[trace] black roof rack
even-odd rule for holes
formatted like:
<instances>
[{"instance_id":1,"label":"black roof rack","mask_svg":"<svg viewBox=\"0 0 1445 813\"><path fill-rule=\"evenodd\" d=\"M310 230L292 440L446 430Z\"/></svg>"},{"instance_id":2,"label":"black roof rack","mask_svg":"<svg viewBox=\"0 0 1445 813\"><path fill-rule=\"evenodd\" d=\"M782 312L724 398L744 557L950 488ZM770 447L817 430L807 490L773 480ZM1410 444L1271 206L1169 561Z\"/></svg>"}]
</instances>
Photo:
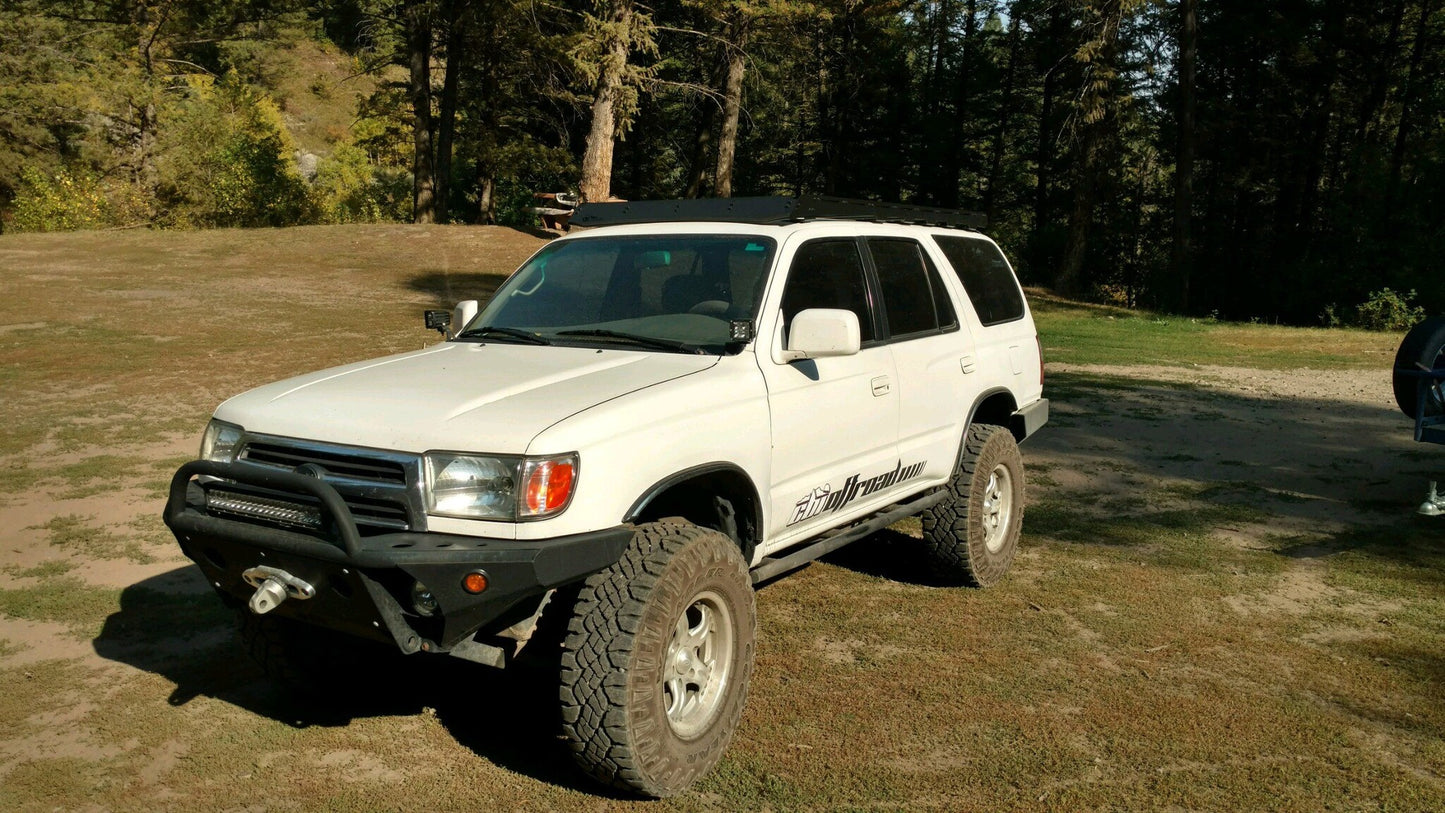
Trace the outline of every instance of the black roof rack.
<instances>
[{"instance_id":1,"label":"black roof rack","mask_svg":"<svg viewBox=\"0 0 1445 813\"><path fill-rule=\"evenodd\" d=\"M699 221L781 225L787 223L819 220L852 220L934 226L979 230L987 226L987 217L981 213L915 205L875 202L833 197L805 195L798 197L753 197L585 203L578 207L570 223L577 226L598 226L649 223Z\"/></svg>"}]
</instances>

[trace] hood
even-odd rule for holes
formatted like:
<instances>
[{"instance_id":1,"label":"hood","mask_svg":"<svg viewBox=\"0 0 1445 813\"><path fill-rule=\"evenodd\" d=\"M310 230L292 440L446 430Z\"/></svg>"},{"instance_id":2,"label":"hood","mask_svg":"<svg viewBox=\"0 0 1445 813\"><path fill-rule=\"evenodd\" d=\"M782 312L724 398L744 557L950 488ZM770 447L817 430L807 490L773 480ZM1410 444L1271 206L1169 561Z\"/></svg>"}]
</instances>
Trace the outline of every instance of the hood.
<instances>
[{"instance_id":1,"label":"hood","mask_svg":"<svg viewBox=\"0 0 1445 813\"><path fill-rule=\"evenodd\" d=\"M521 454L538 433L562 419L622 395L709 368L718 362L713 356L505 344L448 342L423 350L325 370L257 388L224 402L215 416L254 432L333 443L414 452L441 450Z\"/></svg>"}]
</instances>

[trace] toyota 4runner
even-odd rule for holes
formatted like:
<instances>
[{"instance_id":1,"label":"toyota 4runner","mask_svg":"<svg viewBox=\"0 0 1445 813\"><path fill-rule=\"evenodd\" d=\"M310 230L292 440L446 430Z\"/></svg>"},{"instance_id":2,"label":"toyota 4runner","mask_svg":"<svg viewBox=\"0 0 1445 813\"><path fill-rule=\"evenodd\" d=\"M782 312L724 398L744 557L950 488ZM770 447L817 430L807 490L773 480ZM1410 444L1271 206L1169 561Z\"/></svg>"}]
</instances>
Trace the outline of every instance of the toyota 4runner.
<instances>
[{"instance_id":1,"label":"toyota 4runner","mask_svg":"<svg viewBox=\"0 0 1445 813\"><path fill-rule=\"evenodd\" d=\"M401 653L444 653L497 667L510 663L543 617L560 618L560 700L564 735L582 768L602 782L649 796L679 793L715 765L740 719L751 671L756 630L753 587L910 515L921 515L923 552L946 579L982 587L1000 580L1016 554L1024 506L1024 470L1017 445L1046 422L1041 353L1029 307L1004 255L966 213L821 197L589 204L580 208L572 224L592 227L545 244L481 306L472 300L426 317L447 339L427 349L330 369L261 387L223 402L205 432L199 458L174 476L164 517L182 548L241 618L243 638L271 675L304 681L368 639Z\"/></svg>"}]
</instances>

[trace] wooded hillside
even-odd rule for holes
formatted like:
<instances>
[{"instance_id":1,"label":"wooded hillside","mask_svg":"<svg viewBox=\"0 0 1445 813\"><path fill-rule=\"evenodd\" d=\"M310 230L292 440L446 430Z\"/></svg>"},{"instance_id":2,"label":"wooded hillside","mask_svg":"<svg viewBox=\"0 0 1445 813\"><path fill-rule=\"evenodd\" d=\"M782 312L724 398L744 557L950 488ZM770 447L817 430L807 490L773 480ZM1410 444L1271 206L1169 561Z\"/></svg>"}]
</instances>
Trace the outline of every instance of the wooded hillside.
<instances>
[{"instance_id":1,"label":"wooded hillside","mask_svg":"<svg viewBox=\"0 0 1445 813\"><path fill-rule=\"evenodd\" d=\"M11 0L0 13L0 221L6 231L132 226L250 226L359 221L522 222L534 192L576 190L589 199L820 193L983 210L1026 281L1105 301L1222 318L1398 325L1411 319L1410 290L1430 312L1445 311L1445 283L1432 263L1445 181L1445 13L1439 0L797 0L588 0L334 0L306 5L292 0Z\"/></svg>"}]
</instances>

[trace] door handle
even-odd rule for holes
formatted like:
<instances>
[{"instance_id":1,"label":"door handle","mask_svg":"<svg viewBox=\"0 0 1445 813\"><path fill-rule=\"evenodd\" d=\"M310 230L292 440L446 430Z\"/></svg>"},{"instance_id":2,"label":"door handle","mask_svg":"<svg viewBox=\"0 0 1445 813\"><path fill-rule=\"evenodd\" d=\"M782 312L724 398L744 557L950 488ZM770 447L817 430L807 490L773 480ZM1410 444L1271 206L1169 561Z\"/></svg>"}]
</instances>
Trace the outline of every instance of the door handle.
<instances>
[{"instance_id":1,"label":"door handle","mask_svg":"<svg viewBox=\"0 0 1445 813\"><path fill-rule=\"evenodd\" d=\"M969 374L975 372L975 356L971 355L964 355L960 360L962 372L965 374Z\"/></svg>"},{"instance_id":2,"label":"door handle","mask_svg":"<svg viewBox=\"0 0 1445 813\"><path fill-rule=\"evenodd\" d=\"M872 392L875 397L880 397L889 393L890 389L890 382L888 376L881 376L871 379Z\"/></svg>"}]
</instances>

